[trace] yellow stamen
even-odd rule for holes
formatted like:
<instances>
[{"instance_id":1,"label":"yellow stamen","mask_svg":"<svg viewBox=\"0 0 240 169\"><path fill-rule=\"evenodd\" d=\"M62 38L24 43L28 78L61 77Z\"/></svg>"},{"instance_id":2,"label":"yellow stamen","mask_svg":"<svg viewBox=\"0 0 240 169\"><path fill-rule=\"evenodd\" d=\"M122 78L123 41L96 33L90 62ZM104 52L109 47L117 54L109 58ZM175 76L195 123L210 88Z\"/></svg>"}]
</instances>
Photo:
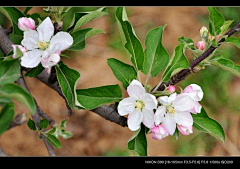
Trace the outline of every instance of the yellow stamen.
<instances>
[{"instance_id":1,"label":"yellow stamen","mask_svg":"<svg viewBox=\"0 0 240 169\"><path fill-rule=\"evenodd\" d=\"M145 105L143 101L139 100L137 102L136 100L135 107L139 112L143 109Z\"/></svg>"},{"instance_id":2,"label":"yellow stamen","mask_svg":"<svg viewBox=\"0 0 240 169\"><path fill-rule=\"evenodd\" d=\"M37 44L38 48L41 49L47 49L49 47L49 43L47 42L41 42Z\"/></svg>"}]
</instances>

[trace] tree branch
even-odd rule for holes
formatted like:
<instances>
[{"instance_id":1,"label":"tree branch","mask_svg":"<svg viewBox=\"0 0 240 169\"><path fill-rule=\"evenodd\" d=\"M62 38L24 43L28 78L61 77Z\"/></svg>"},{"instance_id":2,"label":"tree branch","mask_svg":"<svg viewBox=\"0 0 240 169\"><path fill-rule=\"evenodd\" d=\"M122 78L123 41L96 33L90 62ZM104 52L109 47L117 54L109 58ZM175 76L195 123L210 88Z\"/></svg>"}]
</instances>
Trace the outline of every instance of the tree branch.
<instances>
[{"instance_id":1,"label":"tree branch","mask_svg":"<svg viewBox=\"0 0 240 169\"><path fill-rule=\"evenodd\" d=\"M25 114L18 114L11 123L8 128L8 130L14 127L22 125L27 122L27 117L26 119Z\"/></svg>"}]
</instances>

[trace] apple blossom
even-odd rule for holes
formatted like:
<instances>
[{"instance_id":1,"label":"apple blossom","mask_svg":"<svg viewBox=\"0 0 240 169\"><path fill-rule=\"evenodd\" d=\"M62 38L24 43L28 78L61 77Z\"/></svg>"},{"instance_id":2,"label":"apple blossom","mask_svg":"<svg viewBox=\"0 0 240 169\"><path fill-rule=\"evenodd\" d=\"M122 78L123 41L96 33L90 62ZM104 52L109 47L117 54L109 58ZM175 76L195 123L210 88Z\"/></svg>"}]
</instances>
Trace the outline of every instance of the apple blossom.
<instances>
[{"instance_id":1,"label":"apple blossom","mask_svg":"<svg viewBox=\"0 0 240 169\"><path fill-rule=\"evenodd\" d=\"M197 46L198 49L203 50L205 49L205 41L203 40L201 41L199 41L196 46Z\"/></svg>"},{"instance_id":2,"label":"apple blossom","mask_svg":"<svg viewBox=\"0 0 240 169\"><path fill-rule=\"evenodd\" d=\"M34 30L35 28L35 21L31 18L22 17L18 19L18 28L23 31Z\"/></svg>"},{"instance_id":3,"label":"apple blossom","mask_svg":"<svg viewBox=\"0 0 240 169\"><path fill-rule=\"evenodd\" d=\"M193 125L193 119L190 113L194 106L195 106L195 102L188 94L184 93L178 94L177 96L177 93L174 93L169 96L162 96L158 98L158 101L163 105L158 107L155 114L154 115L154 119L155 125L159 125L161 123L166 128L170 135L174 134L176 128L176 124L184 126L189 126Z\"/></svg>"},{"instance_id":4,"label":"apple blossom","mask_svg":"<svg viewBox=\"0 0 240 169\"><path fill-rule=\"evenodd\" d=\"M166 90L166 91L170 93L174 93L176 89L174 85L171 85L167 87Z\"/></svg>"},{"instance_id":5,"label":"apple blossom","mask_svg":"<svg viewBox=\"0 0 240 169\"><path fill-rule=\"evenodd\" d=\"M201 111L202 106L199 103L199 101L201 101L203 97L203 92L200 86L196 84L190 84L192 85L188 85L183 91L183 93L185 93L189 95L195 102L195 105L191 111L192 113L197 114L195 113L200 113Z\"/></svg>"},{"instance_id":6,"label":"apple blossom","mask_svg":"<svg viewBox=\"0 0 240 169\"><path fill-rule=\"evenodd\" d=\"M153 126L155 127L151 128L152 138L156 140L161 140L169 135L168 131L166 130L164 126L160 124L161 125Z\"/></svg>"},{"instance_id":7,"label":"apple blossom","mask_svg":"<svg viewBox=\"0 0 240 169\"><path fill-rule=\"evenodd\" d=\"M206 38L208 37L208 29L204 26L202 26L199 31L201 38L205 39Z\"/></svg>"},{"instance_id":8,"label":"apple blossom","mask_svg":"<svg viewBox=\"0 0 240 169\"><path fill-rule=\"evenodd\" d=\"M128 115L127 123L130 130L135 131L139 129L142 122L145 126L149 128L153 128L154 126L154 114L153 109L156 109L158 103L156 97L151 94L147 93L145 89L139 81L135 80L133 80L127 88L127 91L129 95L129 97L124 99L123 100L119 102L118 109L118 113L122 116Z\"/></svg>"},{"instance_id":9,"label":"apple blossom","mask_svg":"<svg viewBox=\"0 0 240 169\"><path fill-rule=\"evenodd\" d=\"M193 133L193 129L192 126L187 126L177 125L177 127L179 131L182 135L188 135Z\"/></svg>"},{"instance_id":10,"label":"apple blossom","mask_svg":"<svg viewBox=\"0 0 240 169\"><path fill-rule=\"evenodd\" d=\"M36 30L32 30L26 31L24 33L24 37L21 43L28 51L21 58L21 64L23 67L32 68L36 67L41 61L43 67L47 69L49 73L50 71L52 66L56 65L60 60L60 53L64 50L70 47L73 43L73 39L71 35L69 33L65 32L58 32L55 36L54 33L54 27L52 22L48 16L37 28Z\"/></svg>"},{"instance_id":11,"label":"apple blossom","mask_svg":"<svg viewBox=\"0 0 240 169\"><path fill-rule=\"evenodd\" d=\"M22 53L23 51L23 55L26 51L27 53L27 49L24 47L20 45L12 45L13 49L13 56L11 56L15 59L16 58L17 48L18 47L19 48Z\"/></svg>"}]
</instances>

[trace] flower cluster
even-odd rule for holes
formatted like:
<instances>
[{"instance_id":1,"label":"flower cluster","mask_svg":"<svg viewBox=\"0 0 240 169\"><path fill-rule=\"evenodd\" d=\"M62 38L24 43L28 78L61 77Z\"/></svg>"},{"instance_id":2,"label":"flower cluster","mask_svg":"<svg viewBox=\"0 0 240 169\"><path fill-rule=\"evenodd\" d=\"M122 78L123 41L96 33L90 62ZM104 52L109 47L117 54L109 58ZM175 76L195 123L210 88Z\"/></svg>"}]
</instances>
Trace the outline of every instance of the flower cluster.
<instances>
[{"instance_id":1,"label":"flower cluster","mask_svg":"<svg viewBox=\"0 0 240 169\"><path fill-rule=\"evenodd\" d=\"M152 94L147 93L145 89L139 81L133 80L127 89L129 96L130 97L126 98L119 102L118 111L121 116L125 116L128 115L127 123L130 130L135 131L139 129L141 124L142 123L151 130L152 136L154 139L159 140L170 135L173 135L176 129L177 128L181 134L186 135L193 133L192 124L193 126L193 119L191 113L194 114L200 113L202 107L199 103L203 97L203 92L200 86L193 84L187 86L179 95L175 91L175 86L170 86L165 89L169 94L169 96L161 96L157 98Z\"/></svg>"},{"instance_id":2,"label":"flower cluster","mask_svg":"<svg viewBox=\"0 0 240 169\"><path fill-rule=\"evenodd\" d=\"M20 45L13 45L14 53L13 57L15 57L16 47L17 47L23 52L23 56L21 58L21 66L28 68L33 68L37 66L40 62L44 68L50 73L51 67L57 64L60 60L60 55L62 51L70 47L73 43L73 38L69 33L61 31L54 35L54 27L52 22L48 16L35 30L35 24L34 20L30 18L23 17L18 19L18 26L20 30L24 31L23 38L21 42L22 46Z\"/></svg>"}]
</instances>

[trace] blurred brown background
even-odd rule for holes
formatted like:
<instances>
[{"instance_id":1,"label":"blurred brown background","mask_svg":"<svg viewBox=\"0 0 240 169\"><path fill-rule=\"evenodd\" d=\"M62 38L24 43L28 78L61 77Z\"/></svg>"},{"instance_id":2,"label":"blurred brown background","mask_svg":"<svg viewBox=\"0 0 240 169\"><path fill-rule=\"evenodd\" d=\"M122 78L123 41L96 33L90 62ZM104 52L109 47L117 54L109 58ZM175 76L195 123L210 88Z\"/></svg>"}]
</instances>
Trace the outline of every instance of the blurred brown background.
<instances>
[{"instance_id":1,"label":"blurred brown background","mask_svg":"<svg viewBox=\"0 0 240 169\"><path fill-rule=\"evenodd\" d=\"M194 134L187 136L181 136L178 141L173 137L168 137L159 142L153 139L148 134L148 152L150 156L171 156L188 155L192 156L199 155L218 155L222 156L235 155L240 155L239 118L238 100L240 95L240 89L239 78L234 77L228 73L217 69L213 68L207 69L194 75L189 76L185 82L177 84L183 88L192 83L196 83L202 86L205 95L202 104L208 112L209 116L217 120L223 127L226 133L226 142L223 144L208 134L202 133L194 129ZM89 23L83 27L91 27L103 29L107 34L96 35L87 40L85 49L79 52L68 53L71 58L63 58L64 62L70 67L79 71L81 75L77 88L84 88L95 87L105 85L118 84L122 87L121 83L116 79L107 64L107 58L116 58L126 63L130 63L122 46L114 15L116 7L107 7L110 14L99 18ZM124 128L114 123L107 121L101 117L89 111L81 110L74 110L67 124L67 129L73 133L75 137L65 140L61 138L62 148L56 150L58 156L101 156L108 155L113 156L130 155L126 149L128 140L133 134L128 128ZM183 35L192 39L196 43L200 40L199 33L199 28L203 25L208 26L207 22L208 12L207 7L126 7L129 19L144 47L144 40L147 32L155 27L167 24L163 37L163 44L171 56L174 49L178 44L178 38ZM37 133L33 132L25 124L21 126L13 128L0 136L0 146L4 149L6 153L12 156L49 156L43 142L37 139ZM57 93L34 78L25 78L28 86L32 94L36 99L41 108L45 112L57 122L67 118L67 109L64 101ZM231 47L228 56L233 57L237 63L238 61L236 54L238 49ZM16 113L18 114L27 111L22 105L16 103ZM39 12L44 15L41 7L34 7L29 13ZM157 85L159 77L149 81L152 86ZM128 97L126 91L122 88L124 97ZM187 55L191 60L191 56L187 51ZM146 79L143 73L141 79ZM93 8L85 9L91 11ZM234 98L234 101L230 100L229 98ZM19 9L24 10L23 6Z\"/></svg>"}]
</instances>

